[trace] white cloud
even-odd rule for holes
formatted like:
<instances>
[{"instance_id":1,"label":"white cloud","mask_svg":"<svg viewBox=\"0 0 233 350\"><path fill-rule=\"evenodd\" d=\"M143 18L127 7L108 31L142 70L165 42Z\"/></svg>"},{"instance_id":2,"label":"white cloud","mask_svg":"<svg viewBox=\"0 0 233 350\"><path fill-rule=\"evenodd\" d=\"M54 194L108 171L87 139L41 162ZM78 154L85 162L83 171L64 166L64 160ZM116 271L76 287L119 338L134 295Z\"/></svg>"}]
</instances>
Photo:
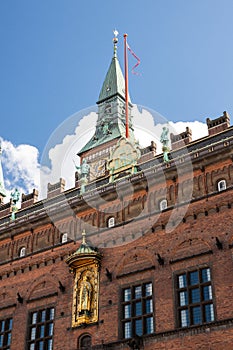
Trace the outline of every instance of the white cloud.
<instances>
[{"instance_id":1,"label":"white cloud","mask_svg":"<svg viewBox=\"0 0 233 350\"><path fill-rule=\"evenodd\" d=\"M21 193L30 193L33 189L38 187L40 171L40 166L38 160L39 153L37 148L30 145L22 144L15 147L11 142L6 140L2 140L2 163L4 175L5 185L6 190L7 194L7 198L9 201L10 194L14 188L18 188Z\"/></svg>"},{"instance_id":2,"label":"white cloud","mask_svg":"<svg viewBox=\"0 0 233 350\"><path fill-rule=\"evenodd\" d=\"M47 182L54 183L58 182L60 178L64 178L66 181L66 188L71 188L74 186L75 176L75 165L79 165L79 158L77 155L78 151L86 144L94 133L95 129L95 125L97 120L97 115L95 112L91 112L91 113L84 117L80 120L78 125L73 133L65 136L63 140L59 140L60 131L58 126L56 132L57 134L57 144L51 148L45 149L42 155L42 164L44 159L48 156L51 162L51 168L45 167L41 167L40 185L42 194L42 198L45 198L47 194ZM70 117L60 126L63 127L65 122L68 124L70 123ZM56 135L53 134L53 138L56 138Z\"/></svg>"}]
</instances>

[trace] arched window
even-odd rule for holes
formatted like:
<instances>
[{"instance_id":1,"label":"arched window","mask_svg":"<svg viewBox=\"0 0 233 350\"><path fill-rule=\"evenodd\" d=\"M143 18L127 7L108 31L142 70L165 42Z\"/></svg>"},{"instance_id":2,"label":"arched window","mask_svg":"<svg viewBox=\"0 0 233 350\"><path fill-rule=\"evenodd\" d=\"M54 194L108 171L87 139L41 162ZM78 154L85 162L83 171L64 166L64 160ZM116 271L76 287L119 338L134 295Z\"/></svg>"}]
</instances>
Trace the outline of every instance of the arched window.
<instances>
[{"instance_id":1,"label":"arched window","mask_svg":"<svg viewBox=\"0 0 233 350\"><path fill-rule=\"evenodd\" d=\"M90 350L92 345L92 340L90 335L86 334L81 336L80 335L79 341L79 345L78 349L81 350Z\"/></svg>"},{"instance_id":2,"label":"arched window","mask_svg":"<svg viewBox=\"0 0 233 350\"><path fill-rule=\"evenodd\" d=\"M160 211L165 210L167 207L167 200L166 199L162 199L159 204Z\"/></svg>"},{"instance_id":3,"label":"arched window","mask_svg":"<svg viewBox=\"0 0 233 350\"><path fill-rule=\"evenodd\" d=\"M110 228L115 226L115 218L114 217L110 217L108 220L108 227Z\"/></svg>"},{"instance_id":4,"label":"arched window","mask_svg":"<svg viewBox=\"0 0 233 350\"><path fill-rule=\"evenodd\" d=\"M21 247L19 251L19 257L24 257L26 254L26 247Z\"/></svg>"},{"instance_id":5,"label":"arched window","mask_svg":"<svg viewBox=\"0 0 233 350\"><path fill-rule=\"evenodd\" d=\"M66 243L68 239L68 234L67 233L63 233L61 237L61 243Z\"/></svg>"},{"instance_id":6,"label":"arched window","mask_svg":"<svg viewBox=\"0 0 233 350\"><path fill-rule=\"evenodd\" d=\"M218 180L217 187L219 192L225 190L226 188L226 181L224 180L220 180L219 182Z\"/></svg>"}]
</instances>

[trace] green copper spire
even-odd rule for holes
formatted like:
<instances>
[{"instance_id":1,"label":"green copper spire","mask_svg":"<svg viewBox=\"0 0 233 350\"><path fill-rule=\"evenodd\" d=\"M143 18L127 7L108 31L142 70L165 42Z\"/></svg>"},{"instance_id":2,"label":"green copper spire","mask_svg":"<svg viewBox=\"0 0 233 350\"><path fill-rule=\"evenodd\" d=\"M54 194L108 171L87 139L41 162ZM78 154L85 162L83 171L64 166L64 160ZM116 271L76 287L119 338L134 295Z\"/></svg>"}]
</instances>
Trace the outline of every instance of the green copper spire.
<instances>
[{"instance_id":1,"label":"green copper spire","mask_svg":"<svg viewBox=\"0 0 233 350\"><path fill-rule=\"evenodd\" d=\"M118 39L117 37L118 33L115 29L114 33L115 37L113 39L114 47L114 51L112 60L104 81L99 97L97 104L98 104L110 98L111 97L118 95L125 99L125 82L124 78L119 62L117 55L117 47ZM129 101L130 103L130 98Z\"/></svg>"},{"instance_id":2,"label":"green copper spire","mask_svg":"<svg viewBox=\"0 0 233 350\"><path fill-rule=\"evenodd\" d=\"M5 187L4 186L4 182L3 173L1 159L2 154L2 150L1 141L0 142L0 196L5 197L6 195Z\"/></svg>"},{"instance_id":3,"label":"green copper spire","mask_svg":"<svg viewBox=\"0 0 233 350\"><path fill-rule=\"evenodd\" d=\"M97 104L98 106L98 118L95 133L85 146L79 151L78 155L84 154L83 153L103 144L118 138L125 136L125 80L120 65L117 55L118 32L115 29L113 41L114 47L112 60L104 81L102 87ZM132 106L129 97L129 119L130 137L134 138L131 118L130 114Z\"/></svg>"}]
</instances>

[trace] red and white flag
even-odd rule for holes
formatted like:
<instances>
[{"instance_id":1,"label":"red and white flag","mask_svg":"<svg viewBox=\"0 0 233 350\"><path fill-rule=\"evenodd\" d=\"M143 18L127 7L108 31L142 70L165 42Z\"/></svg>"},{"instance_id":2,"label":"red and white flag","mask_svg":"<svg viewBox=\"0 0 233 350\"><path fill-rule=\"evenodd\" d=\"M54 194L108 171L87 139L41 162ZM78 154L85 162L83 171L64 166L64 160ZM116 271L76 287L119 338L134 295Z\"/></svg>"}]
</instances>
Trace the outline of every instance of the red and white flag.
<instances>
[{"instance_id":1,"label":"red and white flag","mask_svg":"<svg viewBox=\"0 0 233 350\"><path fill-rule=\"evenodd\" d=\"M133 74L136 75L142 75L134 70L139 66L140 62L140 58L135 54L128 44L127 42L127 47L129 51L132 55L137 61L137 63L133 66L132 71Z\"/></svg>"}]
</instances>

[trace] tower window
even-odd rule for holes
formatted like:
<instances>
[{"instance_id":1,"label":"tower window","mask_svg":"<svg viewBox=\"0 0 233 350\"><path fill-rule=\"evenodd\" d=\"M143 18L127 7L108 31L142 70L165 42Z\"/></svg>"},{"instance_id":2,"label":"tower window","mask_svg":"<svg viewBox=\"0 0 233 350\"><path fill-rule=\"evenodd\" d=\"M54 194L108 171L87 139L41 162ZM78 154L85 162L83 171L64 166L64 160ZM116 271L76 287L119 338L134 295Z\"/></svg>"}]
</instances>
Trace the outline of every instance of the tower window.
<instances>
[{"instance_id":1,"label":"tower window","mask_svg":"<svg viewBox=\"0 0 233 350\"><path fill-rule=\"evenodd\" d=\"M128 339L137 336L141 336L145 334L150 334L154 332L153 306L152 282L142 284L128 287L123 289L122 294L122 328L123 338Z\"/></svg>"},{"instance_id":2,"label":"tower window","mask_svg":"<svg viewBox=\"0 0 233 350\"><path fill-rule=\"evenodd\" d=\"M10 350L11 341L12 323L12 318L8 318L0 321L0 349L5 350Z\"/></svg>"},{"instance_id":3,"label":"tower window","mask_svg":"<svg viewBox=\"0 0 233 350\"><path fill-rule=\"evenodd\" d=\"M214 321L215 317L214 312L213 298L212 291L211 278L210 267L205 267L207 268L198 269L182 273L176 276L176 293L177 313L178 327L188 327L194 325L199 325L205 323Z\"/></svg>"},{"instance_id":4,"label":"tower window","mask_svg":"<svg viewBox=\"0 0 233 350\"><path fill-rule=\"evenodd\" d=\"M225 180L221 180L217 183L217 187L219 192L225 190L226 188L226 181Z\"/></svg>"},{"instance_id":5,"label":"tower window","mask_svg":"<svg viewBox=\"0 0 233 350\"><path fill-rule=\"evenodd\" d=\"M115 226L115 218L114 217L110 217L108 220L108 227L110 228Z\"/></svg>"},{"instance_id":6,"label":"tower window","mask_svg":"<svg viewBox=\"0 0 233 350\"><path fill-rule=\"evenodd\" d=\"M42 309L37 311L31 312L29 318L28 333L27 350L38 350L42 349L53 350L53 340L54 312L54 308L48 308Z\"/></svg>"},{"instance_id":7,"label":"tower window","mask_svg":"<svg viewBox=\"0 0 233 350\"><path fill-rule=\"evenodd\" d=\"M111 111L111 105L107 105L105 108L105 113L109 113L110 115ZM109 90L107 91L110 91L110 87Z\"/></svg>"},{"instance_id":8,"label":"tower window","mask_svg":"<svg viewBox=\"0 0 233 350\"><path fill-rule=\"evenodd\" d=\"M166 199L162 199L159 204L160 210L161 211L166 209L167 207L167 200Z\"/></svg>"},{"instance_id":9,"label":"tower window","mask_svg":"<svg viewBox=\"0 0 233 350\"><path fill-rule=\"evenodd\" d=\"M24 257L26 254L26 247L21 247L19 251L19 257Z\"/></svg>"},{"instance_id":10,"label":"tower window","mask_svg":"<svg viewBox=\"0 0 233 350\"><path fill-rule=\"evenodd\" d=\"M79 345L78 349L81 350L90 350L92 345L92 340L90 335L84 334L86 335L82 335L79 340Z\"/></svg>"},{"instance_id":11,"label":"tower window","mask_svg":"<svg viewBox=\"0 0 233 350\"><path fill-rule=\"evenodd\" d=\"M66 243L68 239L68 234L67 233L63 233L61 237L61 243Z\"/></svg>"}]
</instances>

